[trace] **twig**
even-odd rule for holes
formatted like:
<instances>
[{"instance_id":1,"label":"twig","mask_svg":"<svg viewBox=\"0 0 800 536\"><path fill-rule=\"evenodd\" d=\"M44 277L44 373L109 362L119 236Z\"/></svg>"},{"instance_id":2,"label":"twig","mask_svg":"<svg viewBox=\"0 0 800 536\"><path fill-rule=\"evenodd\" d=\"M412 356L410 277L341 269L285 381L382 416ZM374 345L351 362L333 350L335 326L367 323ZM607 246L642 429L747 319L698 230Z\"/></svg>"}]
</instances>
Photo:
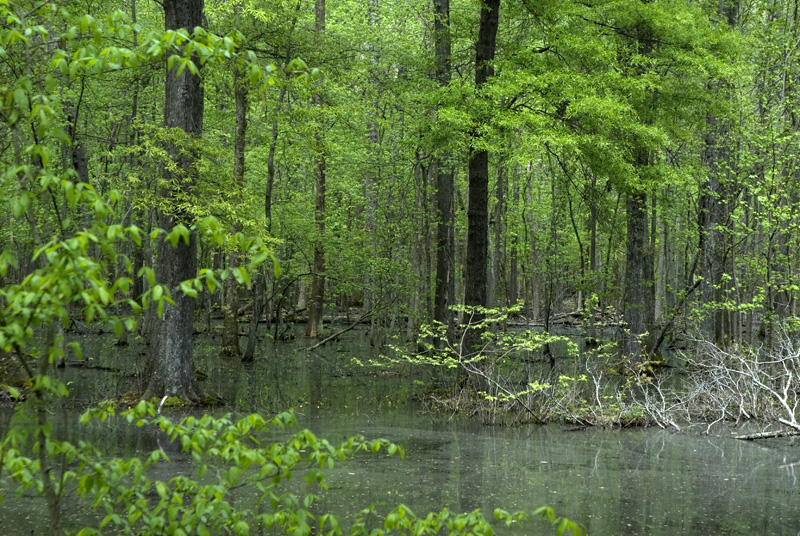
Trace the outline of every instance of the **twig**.
<instances>
[{"instance_id":1,"label":"twig","mask_svg":"<svg viewBox=\"0 0 800 536\"><path fill-rule=\"evenodd\" d=\"M159 416L161 415L161 411L165 403L168 398L168 395L164 395L158 407L156 415Z\"/></svg>"}]
</instances>

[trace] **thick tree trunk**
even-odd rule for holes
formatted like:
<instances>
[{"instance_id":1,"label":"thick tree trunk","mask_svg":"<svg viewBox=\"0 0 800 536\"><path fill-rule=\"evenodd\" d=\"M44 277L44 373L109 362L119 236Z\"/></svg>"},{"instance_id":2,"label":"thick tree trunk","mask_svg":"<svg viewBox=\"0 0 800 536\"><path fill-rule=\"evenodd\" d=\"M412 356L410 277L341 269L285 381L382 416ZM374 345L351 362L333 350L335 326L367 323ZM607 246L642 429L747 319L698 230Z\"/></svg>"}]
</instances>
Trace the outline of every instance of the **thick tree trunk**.
<instances>
[{"instance_id":1,"label":"thick tree trunk","mask_svg":"<svg viewBox=\"0 0 800 536\"><path fill-rule=\"evenodd\" d=\"M153 339L151 346L154 351L149 368L150 378L148 386L143 397L175 396L186 400L197 401L202 397L195 381L192 349L193 343L193 327L195 311L195 300L182 293L178 287L180 282L195 277L197 270L197 237L193 232L187 245L182 239L174 247L167 241L160 241L157 281L170 289L175 305L165 304L163 313L156 321L152 335ZM161 226L168 229L178 222L166 215L161 221Z\"/></svg>"},{"instance_id":2,"label":"thick tree trunk","mask_svg":"<svg viewBox=\"0 0 800 536\"><path fill-rule=\"evenodd\" d=\"M527 298L530 305L530 316L534 321L541 318L541 287L542 271L540 267L540 258L537 235L540 225L537 221L535 214L533 191L535 185L533 175L533 164L528 164L524 215L527 224L526 229L529 239L529 254L527 286L528 286ZM540 191L537 196L536 204L540 204L542 200Z\"/></svg>"},{"instance_id":3,"label":"thick tree trunk","mask_svg":"<svg viewBox=\"0 0 800 536\"><path fill-rule=\"evenodd\" d=\"M668 270L667 259L669 252L669 226L662 215L659 222L660 230L660 236L657 249L654 302L654 319L656 324L662 324L665 319L665 305L667 293Z\"/></svg>"},{"instance_id":4,"label":"thick tree trunk","mask_svg":"<svg viewBox=\"0 0 800 536\"><path fill-rule=\"evenodd\" d=\"M629 186L626 198L627 229L626 244L626 257L624 313L625 331L622 338L622 354L633 363L641 362L647 355L647 342L645 338L652 325L654 317L654 265L648 211L648 199L646 185ZM643 21L633 29L636 36L635 45L639 54L643 57L649 56L653 50L655 41L652 35L652 29L647 21ZM633 165L642 181L646 183L646 178L651 162L650 150L641 142L634 150ZM639 103L639 113L645 124L650 124L654 97L649 90L647 98ZM646 76L646 66L642 63L633 67L639 76Z\"/></svg>"},{"instance_id":5,"label":"thick tree trunk","mask_svg":"<svg viewBox=\"0 0 800 536\"><path fill-rule=\"evenodd\" d=\"M471 147L469 162L469 172L467 250L465 268L465 306L485 306L487 297L488 223L488 213L489 155L487 150ZM475 76L476 90L479 94L482 86L495 73L490 62L494 59L499 18L500 0L488 0L481 10L480 24L476 48ZM474 132L473 137L477 140L478 134Z\"/></svg>"},{"instance_id":6,"label":"thick tree trunk","mask_svg":"<svg viewBox=\"0 0 800 536\"><path fill-rule=\"evenodd\" d=\"M702 281L700 286L701 318L699 325L700 335L721 346L732 333L726 321L726 311L722 304L729 284L723 276L732 274L733 268L727 261L731 237L726 231L728 217L734 206L735 197L730 184L729 172L734 169L735 163L726 139L731 129L731 122L710 116L707 120L711 129L706 136L703 160L708 169L708 178L701 191L698 216L700 271ZM735 26L738 12L738 2L734 1L727 4L720 3L718 13L730 26ZM723 97L730 97L732 89L725 84L711 82Z\"/></svg>"},{"instance_id":7,"label":"thick tree trunk","mask_svg":"<svg viewBox=\"0 0 800 536\"><path fill-rule=\"evenodd\" d=\"M144 397L169 395L195 401L201 398L194 373L192 342L195 300L183 294L179 287L180 282L197 276L197 236L192 232L188 243L180 239L175 247L164 239L159 240L157 281L169 289L175 305L166 304L152 334L153 351L148 368L150 376ZM203 116L203 96L201 80L186 68L178 77L175 68L167 72L165 96L165 125L169 128L179 128L190 136L198 137L202 134ZM203 0L165 0L163 4L165 15L165 26L167 30L185 28L191 30L203 24ZM191 149L171 147L170 151L180 176L170 177L170 185L161 193L168 200L191 193L195 156ZM174 206L172 212L163 212L158 220L161 228L169 230L176 224L191 225L190 215Z\"/></svg>"}]
</instances>

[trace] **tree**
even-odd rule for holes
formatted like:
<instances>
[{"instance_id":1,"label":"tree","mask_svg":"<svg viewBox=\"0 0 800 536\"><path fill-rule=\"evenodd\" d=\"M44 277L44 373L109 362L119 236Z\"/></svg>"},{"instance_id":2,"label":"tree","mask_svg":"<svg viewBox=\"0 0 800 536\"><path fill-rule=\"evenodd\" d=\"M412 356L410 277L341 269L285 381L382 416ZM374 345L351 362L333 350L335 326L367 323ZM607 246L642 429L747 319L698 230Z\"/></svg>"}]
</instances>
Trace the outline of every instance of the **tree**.
<instances>
[{"instance_id":1,"label":"tree","mask_svg":"<svg viewBox=\"0 0 800 536\"><path fill-rule=\"evenodd\" d=\"M309 316L306 333L306 337L318 337L322 328L322 316L324 304L325 286L325 251L324 247L325 225L326 181L326 153L324 133L324 126L320 124L315 135L316 164L315 175L315 196L314 219L318 233L314 246L313 274L312 279L311 297L309 307ZM325 33L325 0L315 0L315 31L321 38ZM321 109L322 99L321 93L317 93L314 98L315 104Z\"/></svg>"},{"instance_id":2,"label":"tree","mask_svg":"<svg viewBox=\"0 0 800 536\"><path fill-rule=\"evenodd\" d=\"M162 238L158 248L158 282L169 290L174 304L165 306L152 335L153 350L148 363L149 381L144 396L176 396L186 400L199 401L202 396L195 379L193 357L193 337L195 299L181 291L181 283L197 276L197 233L189 230L193 222L190 211L184 207L187 200L191 204L192 185L195 180L197 155L196 141L202 135L204 103L200 74L187 67L180 72L178 65L168 69L165 90L164 122L167 128L180 130L178 141L168 148L175 168L165 171L166 181L161 194L172 203L159 214L160 226L167 230L181 225L187 231L174 245ZM165 30L192 30L203 25L203 0L164 0Z\"/></svg>"},{"instance_id":3,"label":"tree","mask_svg":"<svg viewBox=\"0 0 800 536\"><path fill-rule=\"evenodd\" d=\"M244 76L244 67L238 64L233 66L233 75L236 129L234 143L234 163L233 170L234 182L237 192L243 191L245 184L245 149L246 141L249 82ZM234 276L226 279L225 290L225 303L223 307L222 355L239 355L238 318L239 301L238 296L238 284ZM238 251L234 248L229 254L229 264L231 268L237 265L239 258ZM242 225L238 221L233 224L233 234L241 231ZM243 202L243 196L234 197L234 202ZM253 304L254 309L259 310L258 304ZM252 360L252 352L247 359Z\"/></svg>"},{"instance_id":4,"label":"tree","mask_svg":"<svg viewBox=\"0 0 800 536\"><path fill-rule=\"evenodd\" d=\"M454 274L454 241L453 218L454 174L450 151L446 151L435 161L436 179L436 208L437 222L435 290L433 319L449 326L451 316L448 310L448 304L451 299ZM436 63L436 79L441 88L446 88L451 81L451 62L452 48L450 26L450 0L435 0L433 4L434 28L434 48Z\"/></svg>"},{"instance_id":5,"label":"tree","mask_svg":"<svg viewBox=\"0 0 800 536\"><path fill-rule=\"evenodd\" d=\"M472 137L469 160L468 227L465 267L465 294L464 303L468 306L486 306L487 288L488 235L489 229L488 210L489 188L489 152L485 147L476 124ZM481 5L479 30L475 46L475 91L479 101L485 101L489 98L481 93L486 83L494 74L493 60L495 56L497 31L499 23L500 0L489 0L485 6ZM477 120L478 124L488 119L485 109L481 109Z\"/></svg>"}]
</instances>

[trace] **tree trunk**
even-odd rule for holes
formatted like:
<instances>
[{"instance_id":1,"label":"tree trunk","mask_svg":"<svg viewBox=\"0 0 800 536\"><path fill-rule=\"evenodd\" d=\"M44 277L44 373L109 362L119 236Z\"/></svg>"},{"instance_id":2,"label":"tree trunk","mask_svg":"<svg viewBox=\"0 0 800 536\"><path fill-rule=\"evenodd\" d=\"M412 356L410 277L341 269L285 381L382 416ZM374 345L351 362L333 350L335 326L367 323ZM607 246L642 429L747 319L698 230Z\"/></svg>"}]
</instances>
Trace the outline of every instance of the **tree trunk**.
<instances>
[{"instance_id":1,"label":"tree trunk","mask_svg":"<svg viewBox=\"0 0 800 536\"><path fill-rule=\"evenodd\" d=\"M517 303L519 296L519 279L518 256L518 233L514 232L511 239L509 276L508 287L508 305L513 306ZM513 184L512 188L513 206L518 207L520 202L519 179L519 164L517 163L514 167L512 176ZM514 224L509 224L510 229Z\"/></svg>"},{"instance_id":2,"label":"tree trunk","mask_svg":"<svg viewBox=\"0 0 800 536\"><path fill-rule=\"evenodd\" d=\"M622 354L629 357L632 363L638 362L644 354L642 346L642 338L647 329L646 325L649 289L647 285L647 262L646 258L649 249L647 207L647 195L642 192L630 193L626 199L627 221L625 295L625 306L624 310L625 332L623 336Z\"/></svg>"},{"instance_id":3,"label":"tree trunk","mask_svg":"<svg viewBox=\"0 0 800 536\"><path fill-rule=\"evenodd\" d=\"M487 307L496 307L500 306L498 295L501 287L500 283L502 279L501 274L501 259L503 255L503 247L504 233L503 222L505 211L504 188L504 172L502 160L498 163L497 170L496 197L497 200L494 212L493 233L491 263L491 275L488 281L487 296Z\"/></svg>"},{"instance_id":4,"label":"tree trunk","mask_svg":"<svg viewBox=\"0 0 800 536\"><path fill-rule=\"evenodd\" d=\"M325 255L324 250L325 216L326 164L326 156L323 131L323 126L319 125L316 135L317 162L316 169L315 194L315 221L317 226L318 234L314 249L314 260L309 316L306 333L307 337L319 337L322 326L322 315L324 303L325 275ZM316 31L321 37L325 32L325 0L316 0L315 7L315 25ZM319 108L322 104L321 96L318 92L314 99Z\"/></svg>"},{"instance_id":5,"label":"tree trunk","mask_svg":"<svg viewBox=\"0 0 800 536\"><path fill-rule=\"evenodd\" d=\"M197 236L193 231L187 243L182 239L174 246L162 238L159 242L157 280L169 290L176 305L166 304L152 334L153 349L148 368L150 375L144 398L167 395L197 402L202 397L194 376L192 342L195 300L180 292L179 283L197 276ZM179 128L193 138L202 135L203 113L203 93L200 78L186 69L178 76L175 68L167 72L165 94L165 125L169 128ZM185 28L190 31L203 24L203 0L165 0L163 4L165 15L165 28L169 30ZM168 176L170 185L161 193L165 199L174 200L177 195L191 194L196 155L190 150L173 146L169 149L180 176ZM160 213L160 227L167 230L178 224L191 226L191 215L175 206L172 212Z\"/></svg>"},{"instance_id":6,"label":"tree trunk","mask_svg":"<svg viewBox=\"0 0 800 536\"><path fill-rule=\"evenodd\" d=\"M485 306L487 295L488 213L489 155L487 150L472 147L470 151L469 171L467 250L465 268L465 306ZM476 91L480 95L481 87L495 72L490 62L494 59L499 18L500 0L488 0L481 10L480 24L476 48L475 77ZM473 132L473 138L477 141L479 135Z\"/></svg>"},{"instance_id":7,"label":"tree trunk","mask_svg":"<svg viewBox=\"0 0 800 536\"><path fill-rule=\"evenodd\" d=\"M454 304L448 302L449 290L454 277L453 212L454 174L449 152L445 152L435 162L436 175L437 223L436 273L434 305L434 320L446 325L449 332L452 327L452 317L447 307ZM449 0L434 0L434 40L436 63L436 79L441 87L447 86L451 79L451 57L452 51L450 31L450 13Z\"/></svg>"},{"instance_id":8,"label":"tree trunk","mask_svg":"<svg viewBox=\"0 0 800 536\"><path fill-rule=\"evenodd\" d=\"M710 129L705 138L703 162L708 167L708 178L701 190L698 219L700 267L701 278L700 295L701 305L700 336L711 340L714 344L722 345L730 335L730 329L726 329L724 301L728 284L723 276L731 274L733 267L726 262L729 258L727 254L732 237L726 231L728 217L734 207L735 196L730 184L730 176L735 164L733 155L726 139L732 127L729 121L710 116L707 119ZM738 2L732 2L727 5L719 4L719 14L730 26L735 26L738 12ZM731 98L732 89L728 85L715 81L710 82L724 98Z\"/></svg>"},{"instance_id":9,"label":"tree trunk","mask_svg":"<svg viewBox=\"0 0 800 536\"><path fill-rule=\"evenodd\" d=\"M654 319L656 324L662 324L665 319L664 313L667 291L668 270L667 259L669 251L669 226L663 215L662 216L659 223L660 229L660 235L657 247L654 302Z\"/></svg>"},{"instance_id":10,"label":"tree trunk","mask_svg":"<svg viewBox=\"0 0 800 536\"><path fill-rule=\"evenodd\" d=\"M247 341L244 353L242 355L242 362L253 362L257 340L260 320L263 310L261 302L261 296L262 276L259 272L253 277L252 288L252 313Z\"/></svg>"},{"instance_id":11,"label":"tree trunk","mask_svg":"<svg viewBox=\"0 0 800 536\"><path fill-rule=\"evenodd\" d=\"M244 187L246 134L247 129L248 91L248 81L244 76L241 66L235 65L233 75L236 125L234 145L234 181L238 192L242 192ZM223 311L222 354L231 356L240 355L238 327L239 292L238 283L231 274L226 281L224 290L225 296ZM238 263L239 259L238 252L234 249L229 256L228 269L234 269ZM234 224L233 232L241 231L241 225L237 220Z\"/></svg>"}]
</instances>

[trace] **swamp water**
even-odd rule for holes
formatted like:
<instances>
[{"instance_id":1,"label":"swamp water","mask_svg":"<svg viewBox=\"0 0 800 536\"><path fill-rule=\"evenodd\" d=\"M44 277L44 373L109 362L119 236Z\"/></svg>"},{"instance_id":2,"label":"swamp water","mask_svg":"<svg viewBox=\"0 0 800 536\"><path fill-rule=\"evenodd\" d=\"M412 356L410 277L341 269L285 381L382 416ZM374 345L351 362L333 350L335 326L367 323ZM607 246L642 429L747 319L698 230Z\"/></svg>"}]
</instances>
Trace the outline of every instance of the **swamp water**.
<instances>
[{"instance_id":1,"label":"swamp water","mask_svg":"<svg viewBox=\"0 0 800 536\"><path fill-rule=\"evenodd\" d=\"M312 352L303 351L306 340L265 346L252 366L216 357L216 343L204 337L197 338L197 365L207 376L202 387L228 401L230 405L217 413L233 412L237 417L254 411L267 415L294 407L300 424L335 443L353 434L385 438L403 445L407 459L363 454L326 472L330 489L322 493L315 509L334 512L347 519L371 504L381 513L402 502L419 515L445 507L458 512L481 508L488 517L496 506L509 510L532 510L547 503L558 513L584 524L591 535L675 535L737 534L800 535L800 440L783 439L748 442L734 440L730 431L716 426L711 435L646 429L568 431L562 426L488 427L474 421L440 415L419 403L418 396L433 379L382 371L354 364L351 358L375 355L362 332L352 331L339 341ZM60 409L55 418L58 435L74 440L84 436L109 454L131 456L165 445L172 462L158 467L159 479L190 472L190 459L165 441L118 423L77 426L81 408L107 395L125 391L131 379L123 373L75 368L66 371L77 407ZM7 482L0 483L4 500L0 508L0 536L45 534L47 524L43 500L27 496L16 499ZM81 339L85 357L129 373L144 364L143 349L134 345L121 351L108 338L88 337ZM525 525L499 528L501 534L555 534L545 522L537 520ZM74 527L87 517L84 511L67 507L66 525ZM0 433L8 423L8 412L0 414ZM171 416L179 419L181 409Z\"/></svg>"}]
</instances>

